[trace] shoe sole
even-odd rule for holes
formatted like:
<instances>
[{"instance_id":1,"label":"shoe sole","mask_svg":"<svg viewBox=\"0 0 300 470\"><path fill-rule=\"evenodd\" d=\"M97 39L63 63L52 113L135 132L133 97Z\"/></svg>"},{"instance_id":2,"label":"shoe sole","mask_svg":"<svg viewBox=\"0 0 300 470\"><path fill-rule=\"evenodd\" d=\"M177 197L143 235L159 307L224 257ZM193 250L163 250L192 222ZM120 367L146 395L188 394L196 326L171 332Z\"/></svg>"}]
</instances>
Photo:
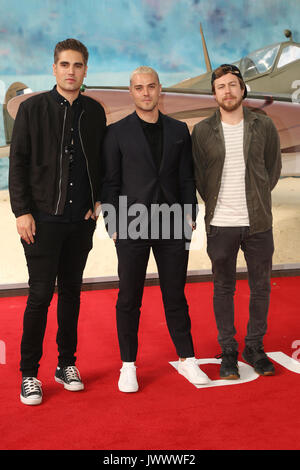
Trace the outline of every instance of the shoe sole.
<instances>
[{"instance_id":1,"label":"shoe sole","mask_svg":"<svg viewBox=\"0 0 300 470\"><path fill-rule=\"evenodd\" d=\"M249 363L249 365L251 365L254 369L257 374L261 376L271 376L275 375L275 372L273 371L267 371L263 373L259 371L253 366Z\"/></svg>"},{"instance_id":2,"label":"shoe sole","mask_svg":"<svg viewBox=\"0 0 300 470\"><path fill-rule=\"evenodd\" d=\"M200 379L196 382L191 380L190 379L187 374L183 372L178 370L178 373L184 377L191 383L194 385L204 385L209 383L209 379L204 377Z\"/></svg>"},{"instance_id":3,"label":"shoe sole","mask_svg":"<svg viewBox=\"0 0 300 470\"><path fill-rule=\"evenodd\" d=\"M220 374L220 378L223 380L236 380L240 379L240 376L235 374L233 374L226 376L221 376Z\"/></svg>"},{"instance_id":4,"label":"shoe sole","mask_svg":"<svg viewBox=\"0 0 300 470\"><path fill-rule=\"evenodd\" d=\"M80 391L84 389L84 384L80 383L81 384L75 384L73 385L67 384L62 380L58 378L56 376L54 377L56 382L63 385L66 390L71 391Z\"/></svg>"},{"instance_id":5,"label":"shoe sole","mask_svg":"<svg viewBox=\"0 0 300 470\"><path fill-rule=\"evenodd\" d=\"M256 371L259 375L264 376L271 376L275 375L275 372L274 371L264 372L266 373L261 373L257 371Z\"/></svg>"},{"instance_id":6,"label":"shoe sole","mask_svg":"<svg viewBox=\"0 0 300 470\"><path fill-rule=\"evenodd\" d=\"M122 387L122 384L121 386L119 381L118 384L118 388L120 392L125 393L134 393L138 391L139 389L138 383L137 385L133 387L134 386L130 387L125 387L127 386Z\"/></svg>"},{"instance_id":7,"label":"shoe sole","mask_svg":"<svg viewBox=\"0 0 300 470\"><path fill-rule=\"evenodd\" d=\"M23 404L28 405L34 406L38 405L42 403L42 397L34 398L27 398L20 394L20 400Z\"/></svg>"},{"instance_id":8,"label":"shoe sole","mask_svg":"<svg viewBox=\"0 0 300 470\"><path fill-rule=\"evenodd\" d=\"M263 373L256 369L254 365L243 356L245 355L242 355L242 357L247 363L253 367L256 373L261 376L271 376L275 375L275 370L271 371L267 371Z\"/></svg>"},{"instance_id":9,"label":"shoe sole","mask_svg":"<svg viewBox=\"0 0 300 470\"><path fill-rule=\"evenodd\" d=\"M134 393L138 391L139 389L140 388L132 389L123 389L119 387L121 386L118 386L119 391L123 393Z\"/></svg>"}]
</instances>

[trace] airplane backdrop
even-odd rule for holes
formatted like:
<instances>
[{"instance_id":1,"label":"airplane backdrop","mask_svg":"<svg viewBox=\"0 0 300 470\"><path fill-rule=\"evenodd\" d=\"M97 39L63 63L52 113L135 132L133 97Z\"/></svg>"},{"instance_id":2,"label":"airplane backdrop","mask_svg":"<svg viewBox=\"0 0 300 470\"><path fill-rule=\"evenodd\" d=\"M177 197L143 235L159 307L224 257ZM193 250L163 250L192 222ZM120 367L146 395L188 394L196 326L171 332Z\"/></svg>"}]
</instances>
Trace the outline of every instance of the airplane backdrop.
<instances>
[{"instance_id":1,"label":"airplane backdrop","mask_svg":"<svg viewBox=\"0 0 300 470\"><path fill-rule=\"evenodd\" d=\"M76 37L86 44L90 53L89 68L86 86L127 86L130 71L142 64L150 65L158 70L163 87L168 87L205 72L206 68L199 26L201 21L211 62L212 69L224 62L235 62L254 50L286 40L282 32L287 28L292 31L294 41L300 40L298 19L300 15L300 2L296 0L266 0L262 2L255 0L214 0L208 3L202 0L102 0L97 2L88 0L83 4L79 0L59 2L55 0L45 3L41 0L28 0L24 3L13 0L9 4L1 0L0 5L0 101L4 103L8 88L14 82L22 82L33 91L47 90L55 84L50 67L53 61L53 48L58 41L67 37ZM291 150L298 151L299 121L298 117L299 109L278 103L275 118L280 127L283 150L289 149L287 174L299 174L299 158L290 160ZM192 107L178 108L188 98L177 95L175 106L173 97L170 112L192 124L200 117L205 117L205 112L200 112L199 108L207 108L207 99L203 100L198 96L190 97L189 102L195 101ZM300 86L300 59L296 63L295 79L291 83L295 84L297 96ZM6 144L4 124L1 118L0 133L0 147ZM113 101L103 102L107 110L116 106L116 99L121 98L119 93L114 95ZM270 103L251 103L262 108L273 117ZM122 116L132 110L124 97L126 106L121 102L122 112L114 117ZM0 156L8 156L8 146L0 149ZM266 79L266 93L270 82ZM189 112L183 116L181 111Z\"/></svg>"},{"instance_id":2,"label":"airplane backdrop","mask_svg":"<svg viewBox=\"0 0 300 470\"><path fill-rule=\"evenodd\" d=\"M2 207L9 212L9 201L7 195L8 163L9 148L6 144L2 105L8 97L11 85L18 82L18 86L11 88L13 98L19 90L27 88L35 92L49 90L56 82L52 74L53 50L57 42L68 37L76 37L89 47L90 57L85 92L103 102L110 123L131 112L133 108L127 89L130 72L140 65L150 65L158 71L164 90L161 102L162 111L187 122L190 130L195 123L213 111L215 104L213 97L196 90L181 89L180 94L169 88L185 80L205 73L207 69L200 30L201 23L212 68L226 62L236 62L256 50L288 40L283 30L291 30L294 43L300 43L300 0L294 0L184 0L63 0L29 0L25 2L0 0L0 158L0 188L3 198ZM270 115L279 130L284 154L282 176L300 176L300 148L300 63L296 52L292 81L295 85L296 101L270 98L270 81L261 99L250 94L246 104ZM298 239L297 213L298 207L291 213L289 205L284 222L280 219L275 221L280 227L279 237L287 232L292 254L287 253L280 247L276 261L279 266L290 266L299 261L299 251L290 240ZM89 276L115 276L114 254L108 240L95 239L95 252L102 260L108 257L107 272L95 268L91 258ZM24 282L28 278L17 236L14 247L18 269L13 269L10 282ZM299 181L295 178L283 178L279 200L289 200L294 208L293 187L297 194ZM206 269L205 249L191 254L191 269ZM22 94L9 101L7 107L13 117L20 101L29 95ZM11 225L5 226L7 241L15 235L15 221L11 218ZM4 256L11 256L11 250L2 242L3 267L11 265ZM8 283L6 273L2 278L2 282ZM290 191L285 183L293 184ZM289 227L285 233L282 225ZM284 238L283 247L287 244Z\"/></svg>"}]
</instances>

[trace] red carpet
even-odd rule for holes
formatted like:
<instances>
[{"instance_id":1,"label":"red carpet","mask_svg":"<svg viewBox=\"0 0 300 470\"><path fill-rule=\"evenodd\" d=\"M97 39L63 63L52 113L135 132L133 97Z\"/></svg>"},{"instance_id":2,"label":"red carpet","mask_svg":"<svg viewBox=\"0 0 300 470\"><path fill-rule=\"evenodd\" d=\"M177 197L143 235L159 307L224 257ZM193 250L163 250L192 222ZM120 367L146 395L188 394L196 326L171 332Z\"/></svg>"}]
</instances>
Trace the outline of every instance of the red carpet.
<instances>
[{"instance_id":1,"label":"red carpet","mask_svg":"<svg viewBox=\"0 0 300 470\"><path fill-rule=\"evenodd\" d=\"M182 378L168 362L177 360L165 323L159 287L146 287L145 291L140 326L138 368L140 391L135 394L121 394L117 388L120 364L115 325L116 290L83 292L79 331L78 365L85 384L85 391L76 393L68 392L53 380L56 363L56 296L50 306L44 349L39 375L43 384L44 400L42 406L30 407L20 404L19 346L23 313L26 297L0 298L0 446L1 450L42 449L98 450L105 449L177 450L286 449L300 449L300 415L299 394L300 375L276 364L276 375L237 385L198 389ZM300 277L273 279L268 335L265 340L265 352L281 351L288 356L298 353L295 346L297 339L300 359L300 335L299 322L300 300ZM212 283L187 284L186 292L189 303L196 358L212 358L220 352L216 338L216 329L212 309ZM236 298L236 319L237 337L242 352L248 314L248 281L238 281ZM213 381L218 379L218 365L207 364L201 367Z\"/></svg>"}]
</instances>

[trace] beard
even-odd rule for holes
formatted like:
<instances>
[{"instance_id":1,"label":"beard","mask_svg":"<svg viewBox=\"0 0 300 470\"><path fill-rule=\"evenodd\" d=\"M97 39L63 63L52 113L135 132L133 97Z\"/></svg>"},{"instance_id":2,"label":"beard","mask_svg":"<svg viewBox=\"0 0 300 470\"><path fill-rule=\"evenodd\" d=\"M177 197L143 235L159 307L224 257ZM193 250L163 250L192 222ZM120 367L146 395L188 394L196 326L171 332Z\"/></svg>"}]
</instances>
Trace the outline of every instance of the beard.
<instances>
[{"instance_id":1,"label":"beard","mask_svg":"<svg viewBox=\"0 0 300 470\"><path fill-rule=\"evenodd\" d=\"M241 97L238 101L231 103L231 104L225 101L221 101L217 100L218 105L224 110L228 112L234 111L239 108L243 100L243 97ZM236 97L232 97L233 99Z\"/></svg>"}]
</instances>

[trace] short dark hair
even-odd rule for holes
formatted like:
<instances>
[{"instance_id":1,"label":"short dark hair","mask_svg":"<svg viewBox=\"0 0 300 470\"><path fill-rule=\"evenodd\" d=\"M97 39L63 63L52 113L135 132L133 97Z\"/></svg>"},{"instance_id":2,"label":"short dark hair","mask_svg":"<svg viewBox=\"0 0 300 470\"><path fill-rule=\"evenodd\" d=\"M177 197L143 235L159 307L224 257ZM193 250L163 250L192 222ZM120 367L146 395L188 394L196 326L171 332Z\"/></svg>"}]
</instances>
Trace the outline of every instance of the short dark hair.
<instances>
[{"instance_id":1,"label":"short dark hair","mask_svg":"<svg viewBox=\"0 0 300 470\"><path fill-rule=\"evenodd\" d=\"M215 86L214 81L219 78L229 73L233 73L232 74L237 76L239 82L242 90L244 90L244 94L243 98L246 98L247 94L247 89L241 73L237 66L236 66L232 64L223 64L213 71L211 79L212 91L215 95Z\"/></svg>"},{"instance_id":2,"label":"short dark hair","mask_svg":"<svg viewBox=\"0 0 300 470\"><path fill-rule=\"evenodd\" d=\"M72 38L68 38L68 39L58 42L55 47L54 52L54 63L57 63L59 55L62 51L68 50L72 50L80 52L83 56L84 64L87 65L89 54L87 49L85 45L83 44L78 40Z\"/></svg>"}]
</instances>

